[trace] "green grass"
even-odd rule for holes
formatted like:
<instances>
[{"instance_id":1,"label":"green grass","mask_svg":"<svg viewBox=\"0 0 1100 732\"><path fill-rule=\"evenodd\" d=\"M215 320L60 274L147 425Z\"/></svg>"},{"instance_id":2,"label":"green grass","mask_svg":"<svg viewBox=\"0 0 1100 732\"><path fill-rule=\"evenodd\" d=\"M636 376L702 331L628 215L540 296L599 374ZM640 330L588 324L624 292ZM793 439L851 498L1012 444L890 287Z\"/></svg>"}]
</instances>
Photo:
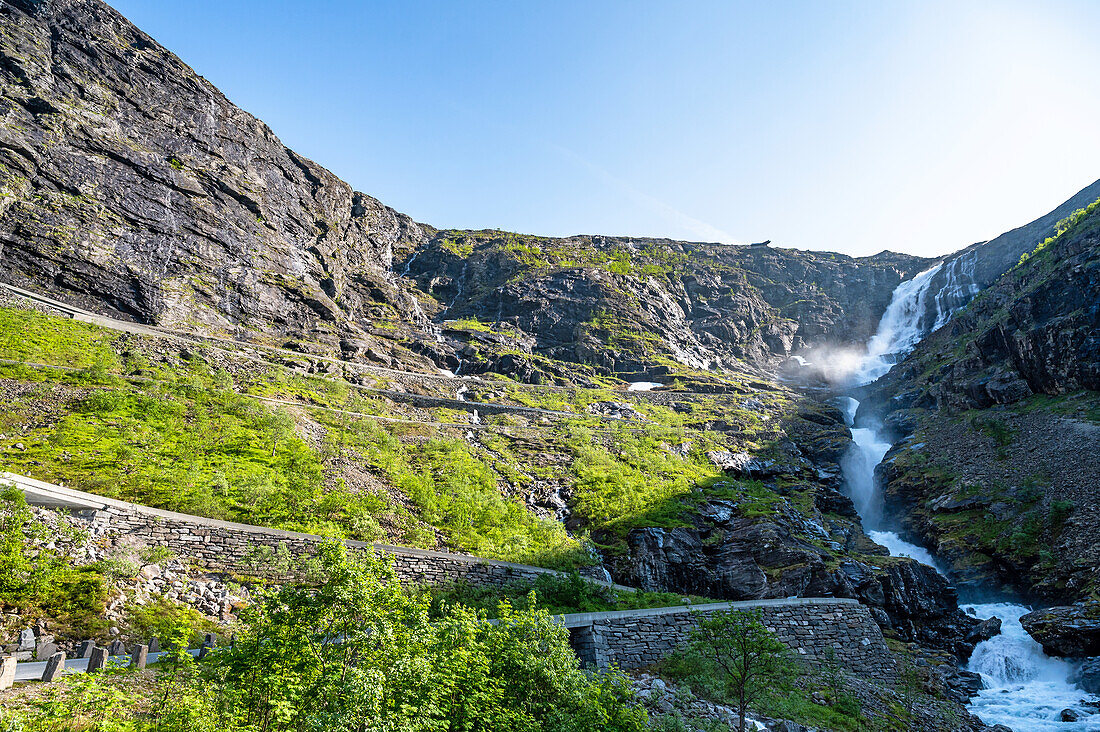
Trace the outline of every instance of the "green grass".
<instances>
[{"instance_id":1,"label":"green grass","mask_svg":"<svg viewBox=\"0 0 1100 732\"><path fill-rule=\"evenodd\" d=\"M584 537L571 537L558 522L534 515L517 494L534 480L551 480L572 489L574 514L618 552L628 531L641 526L681 527L708 495L734 500L747 518L770 515L780 499L760 483L725 481L703 453L729 447L723 434L701 428L718 417L738 431L740 449L759 449L766 424L756 412L739 408L733 397L706 397L679 411L604 388L556 390L505 386L508 402L575 413L576 418L539 432L536 446L503 434L482 433L477 440L456 439L454 427L380 423L367 417L324 410L340 409L364 415L415 416L340 379L302 375L282 366L228 365L227 356L201 347L177 356L172 349L150 349L146 339L23 310L0 308L0 358L70 366L74 372L0 365L0 376L40 384L0 410L0 467L115 498L198 515L322 534L431 547L440 544L483 556L565 569L594 563ZM590 403L630 399L651 423L609 424L585 412ZM344 459L358 463L370 476L351 487L344 484ZM287 407L261 403L249 395L288 399L304 406ZM787 396L767 394L770 409L785 409ZM464 423L466 417L438 408L433 416ZM43 404L56 404L55 414L36 417ZM728 384L741 390L743 379L730 376ZM671 449L691 443L684 457Z\"/></svg>"},{"instance_id":2,"label":"green grass","mask_svg":"<svg viewBox=\"0 0 1100 732\"><path fill-rule=\"evenodd\" d=\"M755 484L747 487L737 481L722 480L722 474L704 455L707 436L701 433L686 433L682 430L653 425L640 432L613 427L606 445L585 428L570 426L567 442L575 457L571 468L575 476L573 507L576 513L585 519L592 530L613 537L616 550L623 550L622 541L631 529L646 526L671 528L688 525L686 519L700 501L717 491L725 497L743 498L767 490ZM672 452L669 448L683 443L687 438L694 442L686 457Z\"/></svg>"},{"instance_id":3,"label":"green grass","mask_svg":"<svg viewBox=\"0 0 1100 732\"><path fill-rule=\"evenodd\" d=\"M122 364L111 346L118 335L89 324L27 310L0 307L0 358L79 368L100 367L106 369L116 369Z\"/></svg>"},{"instance_id":4,"label":"green grass","mask_svg":"<svg viewBox=\"0 0 1100 732\"><path fill-rule=\"evenodd\" d=\"M259 524L330 533L340 510L324 495L320 457L295 432L293 419L282 409L270 409L238 394L183 387L126 386L93 390L74 401L56 423L27 431L18 439L25 449L15 449L13 439L0 443L0 462L9 470L73 486L110 497L183 512Z\"/></svg>"},{"instance_id":5,"label":"green grass","mask_svg":"<svg viewBox=\"0 0 1100 732\"><path fill-rule=\"evenodd\" d=\"M476 555L558 568L585 566L593 562L581 542L569 536L558 522L536 517L518 500L502 496L498 477L492 466L507 459L500 450L495 457L458 439L438 437L414 441L404 441L376 423L334 415L317 415L330 429L331 438L339 449L351 449L389 481L395 488L410 499L418 518L442 531L450 545ZM409 536L410 544L426 537Z\"/></svg>"}]
</instances>

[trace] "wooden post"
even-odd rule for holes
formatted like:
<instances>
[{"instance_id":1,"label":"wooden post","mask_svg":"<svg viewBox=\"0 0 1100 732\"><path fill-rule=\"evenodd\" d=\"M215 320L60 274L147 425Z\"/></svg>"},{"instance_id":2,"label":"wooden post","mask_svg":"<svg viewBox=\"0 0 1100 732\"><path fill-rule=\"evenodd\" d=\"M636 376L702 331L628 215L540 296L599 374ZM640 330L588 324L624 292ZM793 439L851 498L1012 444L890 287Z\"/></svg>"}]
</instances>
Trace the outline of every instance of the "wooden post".
<instances>
[{"instance_id":1,"label":"wooden post","mask_svg":"<svg viewBox=\"0 0 1100 732\"><path fill-rule=\"evenodd\" d=\"M52 655L47 662L41 678L42 682L52 682L58 680L64 672L65 668L66 655L62 652L57 652Z\"/></svg>"}]
</instances>

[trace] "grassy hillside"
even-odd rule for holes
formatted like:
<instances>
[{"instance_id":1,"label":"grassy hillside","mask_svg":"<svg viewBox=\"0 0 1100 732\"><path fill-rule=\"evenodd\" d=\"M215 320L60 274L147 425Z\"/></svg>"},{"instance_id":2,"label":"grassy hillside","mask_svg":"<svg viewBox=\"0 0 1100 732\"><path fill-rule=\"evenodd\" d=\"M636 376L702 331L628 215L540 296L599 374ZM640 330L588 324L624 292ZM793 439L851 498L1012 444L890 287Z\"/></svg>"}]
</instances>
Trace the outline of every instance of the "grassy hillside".
<instances>
[{"instance_id":1,"label":"grassy hillside","mask_svg":"<svg viewBox=\"0 0 1100 732\"><path fill-rule=\"evenodd\" d=\"M591 564L590 534L613 550L632 527L682 525L701 503L717 494L745 496L747 511L767 511L776 498L755 481L716 481L721 473L703 456L707 450L739 448L767 453L775 439L779 417L795 409L796 399L780 388L757 389L748 376L695 377L753 397L754 409L744 408L745 397L699 394L653 397L609 389L548 389L502 381L471 382L466 399L556 410L576 415L562 420L498 413L475 425L468 411L402 404L373 389L419 391L427 395L454 397L453 379L427 379L401 385L392 374L363 379L362 374L307 375L268 353L125 334L27 309L0 307L0 467L107 496L211 517L347 537L429 547L444 546L485 556L566 568ZM572 533L539 500L562 490L569 496ZM608 403L629 404L635 419L607 422L592 413Z\"/></svg>"}]
</instances>

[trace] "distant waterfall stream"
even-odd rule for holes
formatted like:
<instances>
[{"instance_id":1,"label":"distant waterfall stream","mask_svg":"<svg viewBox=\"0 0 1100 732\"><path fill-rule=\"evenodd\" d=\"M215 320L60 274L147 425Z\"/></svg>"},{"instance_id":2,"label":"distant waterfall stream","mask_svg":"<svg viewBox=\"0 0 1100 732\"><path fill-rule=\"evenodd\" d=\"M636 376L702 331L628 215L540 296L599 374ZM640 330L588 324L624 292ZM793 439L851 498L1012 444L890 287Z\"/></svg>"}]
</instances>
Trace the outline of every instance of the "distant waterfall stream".
<instances>
[{"instance_id":1,"label":"distant waterfall stream","mask_svg":"<svg viewBox=\"0 0 1100 732\"><path fill-rule=\"evenodd\" d=\"M1045 656L1040 645L1025 632L1018 619L1030 611L1029 607L1012 603L962 604L965 611L983 620L995 616L1002 620L1001 634L976 646L967 669L981 674L985 688L970 702L969 709L988 724L1003 724L1018 732L1095 732L1100 729L1100 715L1096 707L1083 704L1098 701L1070 682L1071 666L1065 661ZM884 515L881 488L876 482L875 470L891 446L878 422L856 418L859 402L850 397L840 397L840 404L852 429L853 443L841 461L846 490L859 513L869 536L896 556L910 557L947 574L927 549L902 540L890 527L897 524ZM874 382L917 345L924 335L947 322L951 314L940 306L948 299L933 293L936 312L933 324L925 325L930 282L943 265L938 265L899 285L853 378L853 387ZM949 267L944 290L956 291L972 285L955 282L958 267ZM1061 711L1068 708L1081 715L1077 722L1061 722Z\"/></svg>"}]
</instances>

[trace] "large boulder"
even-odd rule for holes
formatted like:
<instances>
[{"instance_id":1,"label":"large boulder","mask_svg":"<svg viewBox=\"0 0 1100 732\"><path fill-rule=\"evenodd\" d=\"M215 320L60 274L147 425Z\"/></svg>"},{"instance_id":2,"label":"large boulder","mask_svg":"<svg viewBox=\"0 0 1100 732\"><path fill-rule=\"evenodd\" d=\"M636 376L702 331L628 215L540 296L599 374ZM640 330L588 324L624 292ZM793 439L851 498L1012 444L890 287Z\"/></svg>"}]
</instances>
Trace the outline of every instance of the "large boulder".
<instances>
[{"instance_id":1,"label":"large boulder","mask_svg":"<svg viewBox=\"0 0 1100 732\"><path fill-rule=\"evenodd\" d=\"M1068 606L1053 607L1029 613L1021 618L1021 623L1026 631L1041 644L1048 655L1077 658L1100 656L1100 601L1087 601Z\"/></svg>"},{"instance_id":2,"label":"large boulder","mask_svg":"<svg viewBox=\"0 0 1100 732\"><path fill-rule=\"evenodd\" d=\"M1075 666L1069 680L1088 693L1100 696L1100 658L1090 658L1082 661Z\"/></svg>"}]
</instances>

